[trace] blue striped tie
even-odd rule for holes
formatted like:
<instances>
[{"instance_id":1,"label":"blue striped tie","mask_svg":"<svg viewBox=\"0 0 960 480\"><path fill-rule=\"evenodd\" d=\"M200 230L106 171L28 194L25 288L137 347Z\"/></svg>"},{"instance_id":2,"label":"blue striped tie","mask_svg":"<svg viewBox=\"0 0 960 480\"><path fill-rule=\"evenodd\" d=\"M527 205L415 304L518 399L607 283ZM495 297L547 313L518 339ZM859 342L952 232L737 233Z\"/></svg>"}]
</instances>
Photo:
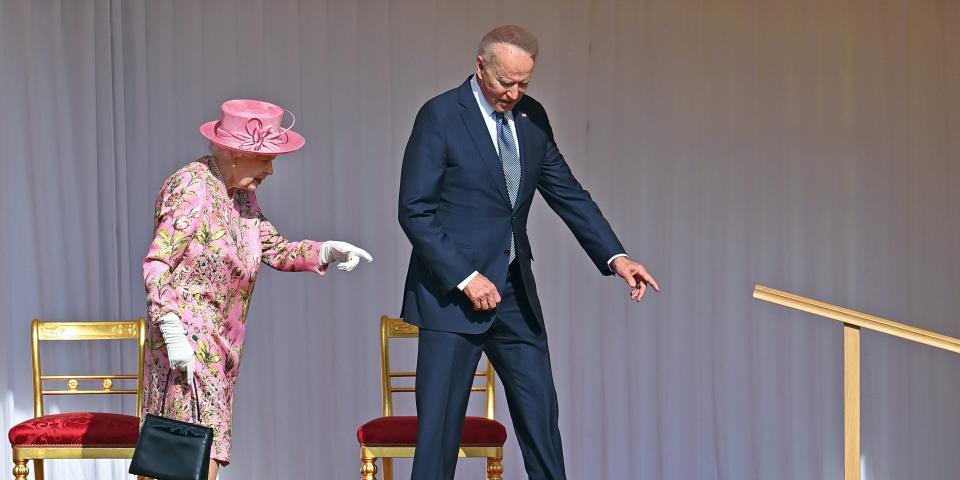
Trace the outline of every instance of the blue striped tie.
<instances>
[{"instance_id":1,"label":"blue striped tie","mask_svg":"<svg viewBox=\"0 0 960 480\"><path fill-rule=\"evenodd\" d=\"M497 127L497 138L498 148L504 174L511 207L515 205L521 177L521 166L518 152L513 134L509 124L509 120L500 112L495 112ZM516 248L513 233L511 232L509 259L511 263L516 257Z\"/></svg>"}]
</instances>

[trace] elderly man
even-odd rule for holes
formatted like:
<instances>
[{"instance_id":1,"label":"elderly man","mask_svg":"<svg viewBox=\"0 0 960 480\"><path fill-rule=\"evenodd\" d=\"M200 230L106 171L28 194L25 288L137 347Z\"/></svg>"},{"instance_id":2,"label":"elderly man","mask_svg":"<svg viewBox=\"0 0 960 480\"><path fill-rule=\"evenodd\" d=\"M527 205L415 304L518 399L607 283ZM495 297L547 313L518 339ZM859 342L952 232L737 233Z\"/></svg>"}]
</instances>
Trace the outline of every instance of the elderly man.
<instances>
[{"instance_id":1,"label":"elderly man","mask_svg":"<svg viewBox=\"0 0 960 480\"><path fill-rule=\"evenodd\" d=\"M430 100L419 111L404 155L399 196L398 220L413 246L404 292L402 316L420 328L416 384L416 399L419 423L412 479L453 479L470 386L482 351L488 354L502 381L528 476L532 479L564 479L565 475L558 421L558 409L542 312L530 263L533 259L525 227L535 191L539 191L550 207L563 219L602 274L623 277L635 302L643 298L648 286L660 291L645 267L631 260L595 203L577 181L557 148L544 107L525 94L534 69L538 48L536 38L518 26L499 26L482 37L476 60L476 72L461 85Z\"/></svg>"}]
</instances>

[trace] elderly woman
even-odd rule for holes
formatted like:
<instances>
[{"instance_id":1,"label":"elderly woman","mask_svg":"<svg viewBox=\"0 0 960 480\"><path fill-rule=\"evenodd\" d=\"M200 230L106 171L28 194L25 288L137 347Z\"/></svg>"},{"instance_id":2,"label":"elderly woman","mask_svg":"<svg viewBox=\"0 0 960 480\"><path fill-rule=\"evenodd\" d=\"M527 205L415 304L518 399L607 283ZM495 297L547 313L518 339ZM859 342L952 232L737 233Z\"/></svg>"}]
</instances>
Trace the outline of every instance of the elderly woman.
<instances>
[{"instance_id":1,"label":"elderly woman","mask_svg":"<svg viewBox=\"0 0 960 480\"><path fill-rule=\"evenodd\" d=\"M144 412L195 422L194 404L199 404L199 422L214 429L210 479L216 478L218 467L230 462L232 403L242 353L249 303L261 261L276 270L312 272L323 276L329 263L339 262L339 270L350 271L362 260L373 260L366 251L345 242L289 241L280 235L261 210L255 192L272 171L275 157L302 148L304 137L280 125L285 110L270 103L253 100L231 100L223 103L221 120L204 123L199 130L210 142L210 154L179 169L164 182L156 201L154 238L143 264L150 319L149 347L145 362Z\"/></svg>"}]
</instances>

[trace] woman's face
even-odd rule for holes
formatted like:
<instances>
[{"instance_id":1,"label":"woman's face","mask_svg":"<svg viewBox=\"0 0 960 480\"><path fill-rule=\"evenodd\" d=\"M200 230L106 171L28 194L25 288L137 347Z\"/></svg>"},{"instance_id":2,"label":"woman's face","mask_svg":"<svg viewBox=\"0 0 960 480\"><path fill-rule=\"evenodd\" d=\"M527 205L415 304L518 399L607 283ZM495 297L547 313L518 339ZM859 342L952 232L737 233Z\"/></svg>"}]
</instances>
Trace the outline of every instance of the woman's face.
<instances>
[{"instance_id":1,"label":"woman's face","mask_svg":"<svg viewBox=\"0 0 960 480\"><path fill-rule=\"evenodd\" d=\"M233 188L243 189L249 191L255 191L265 178L273 173L272 163L276 155L267 155L252 154L248 155L241 155L236 158L236 166L233 171Z\"/></svg>"}]
</instances>

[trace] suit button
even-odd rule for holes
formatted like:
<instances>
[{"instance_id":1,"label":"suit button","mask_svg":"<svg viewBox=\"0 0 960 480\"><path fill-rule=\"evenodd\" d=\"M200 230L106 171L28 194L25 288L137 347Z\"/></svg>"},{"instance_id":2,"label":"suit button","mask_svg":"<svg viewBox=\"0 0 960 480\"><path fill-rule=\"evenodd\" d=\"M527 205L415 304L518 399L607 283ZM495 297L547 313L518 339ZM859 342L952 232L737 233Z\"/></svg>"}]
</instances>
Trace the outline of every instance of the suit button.
<instances>
[{"instance_id":1,"label":"suit button","mask_svg":"<svg viewBox=\"0 0 960 480\"><path fill-rule=\"evenodd\" d=\"M510 255L510 251L509 249L505 249L507 250L503 250L505 251L503 252L505 256L509 256Z\"/></svg>"}]
</instances>

